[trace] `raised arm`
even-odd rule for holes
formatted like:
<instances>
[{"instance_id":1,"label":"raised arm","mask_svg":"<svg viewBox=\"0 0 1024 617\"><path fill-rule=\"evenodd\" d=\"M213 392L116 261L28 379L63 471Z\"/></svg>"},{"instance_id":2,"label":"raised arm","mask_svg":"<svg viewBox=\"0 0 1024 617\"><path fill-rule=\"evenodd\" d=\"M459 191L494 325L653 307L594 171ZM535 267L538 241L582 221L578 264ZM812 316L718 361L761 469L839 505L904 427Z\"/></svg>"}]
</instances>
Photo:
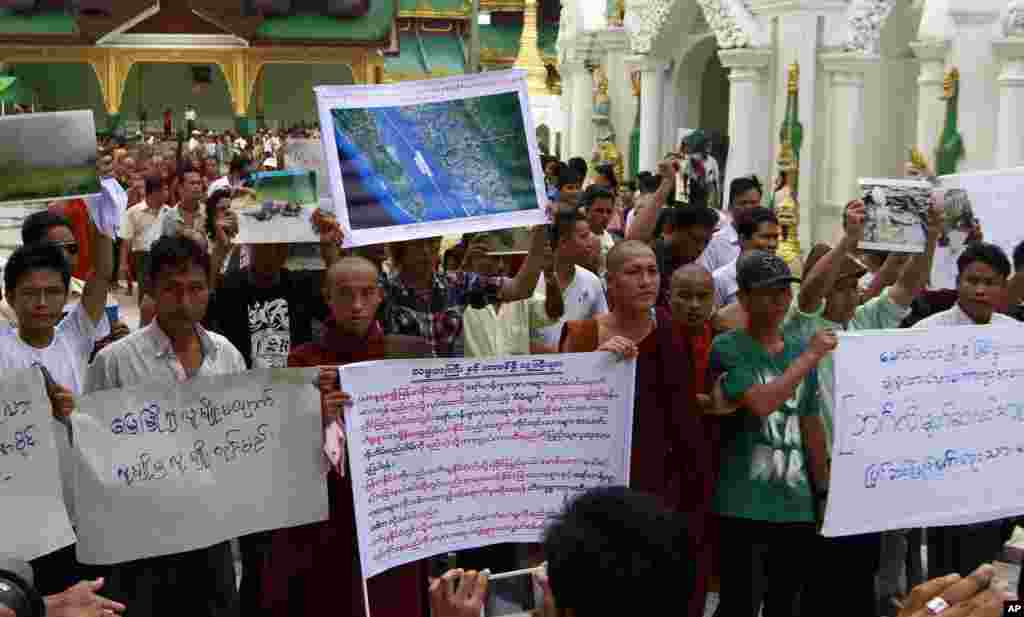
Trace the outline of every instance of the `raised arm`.
<instances>
[{"instance_id":1,"label":"raised arm","mask_svg":"<svg viewBox=\"0 0 1024 617\"><path fill-rule=\"evenodd\" d=\"M926 288L929 278L939 235L940 235L942 222L939 210L933 206L928 211L927 239L924 252L911 257L903 268L897 281L890 289L889 298L893 303L902 306L909 306L915 297Z\"/></svg>"},{"instance_id":2,"label":"raised arm","mask_svg":"<svg viewBox=\"0 0 1024 617\"><path fill-rule=\"evenodd\" d=\"M669 161L662 161L659 165L660 184L652 199L642 206L637 205L631 223L626 230L625 235L626 240L639 240L645 242L655 241L654 232L660 212L667 202L668 196L674 188L674 171Z\"/></svg>"},{"instance_id":3,"label":"raised arm","mask_svg":"<svg viewBox=\"0 0 1024 617\"><path fill-rule=\"evenodd\" d=\"M506 279L499 293L501 301L507 302L529 298L533 294L539 280L541 271L545 264L545 256L548 249L549 240L546 228L542 226L535 226L531 231L531 244L529 252L523 265L513 279Z\"/></svg>"},{"instance_id":4,"label":"raised arm","mask_svg":"<svg viewBox=\"0 0 1024 617\"><path fill-rule=\"evenodd\" d=\"M799 385L817 365L825 355L836 347L837 341L836 334L826 329L815 334L808 347L785 371L781 376L765 384L756 384L746 390L738 399L741 407L758 416L767 416L775 412L788 400L793 397Z\"/></svg>"},{"instance_id":5,"label":"raised arm","mask_svg":"<svg viewBox=\"0 0 1024 617\"><path fill-rule=\"evenodd\" d=\"M834 286L839 276L844 259L855 251L864 234L864 204L858 200L848 205L845 212L844 235L838 244L815 263L811 271L804 279L800 287L798 301L800 310L805 313L812 313L817 311L827 291Z\"/></svg>"},{"instance_id":6,"label":"raised arm","mask_svg":"<svg viewBox=\"0 0 1024 617\"><path fill-rule=\"evenodd\" d=\"M90 216L88 226L92 246L96 247L94 254L94 274L85 284L81 301L83 307L92 323L97 324L102 318L106 307L107 297L114 271L113 240L99 231Z\"/></svg>"}]
</instances>

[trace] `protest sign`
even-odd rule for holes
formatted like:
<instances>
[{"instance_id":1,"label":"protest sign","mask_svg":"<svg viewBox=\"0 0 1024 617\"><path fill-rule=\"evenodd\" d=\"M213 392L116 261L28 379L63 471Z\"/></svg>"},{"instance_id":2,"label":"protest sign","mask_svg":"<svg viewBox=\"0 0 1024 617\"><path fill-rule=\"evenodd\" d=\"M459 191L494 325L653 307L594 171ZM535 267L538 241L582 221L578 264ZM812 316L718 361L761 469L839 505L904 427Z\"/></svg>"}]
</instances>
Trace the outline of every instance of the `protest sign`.
<instances>
[{"instance_id":1,"label":"protest sign","mask_svg":"<svg viewBox=\"0 0 1024 617\"><path fill-rule=\"evenodd\" d=\"M828 501L823 533L827 536L859 534L883 530L965 524L1024 514L1024 478L1019 471L1024 459L1024 402L1021 395L1024 378L1024 328L1013 325L988 325L850 333L841 333L834 359L834 445Z\"/></svg>"},{"instance_id":2,"label":"protest sign","mask_svg":"<svg viewBox=\"0 0 1024 617\"><path fill-rule=\"evenodd\" d=\"M54 420L41 373L38 369L7 370L0 380L0 503L6 504L3 523L0 527L0 553L21 559L30 560L75 543L75 537L69 520L62 493L57 446L53 430L68 430Z\"/></svg>"},{"instance_id":3,"label":"protest sign","mask_svg":"<svg viewBox=\"0 0 1024 617\"><path fill-rule=\"evenodd\" d=\"M284 148L284 160L286 169L301 169L315 172L317 181L317 192L320 199L329 199L331 195L328 172L324 160L322 142L318 139L302 139L288 138Z\"/></svg>"},{"instance_id":4,"label":"protest sign","mask_svg":"<svg viewBox=\"0 0 1024 617\"><path fill-rule=\"evenodd\" d=\"M348 245L353 246L540 224L546 222L544 184L523 71L511 70L383 85L325 86L315 87L324 153L334 205Z\"/></svg>"},{"instance_id":5,"label":"protest sign","mask_svg":"<svg viewBox=\"0 0 1024 617\"><path fill-rule=\"evenodd\" d=\"M313 214L320 205L317 195L317 181L314 172L300 168L282 171L260 172L253 175L253 188L257 198L233 199L232 206L239 215L239 232L235 242L242 244L265 243L310 243L319 242L319 236L313 221Z\"/></svg>"},{"instance_id":6,"label":"protest sign","mask_svg":"<svg viewBox=\"0 0 1024 617\"><path fill-rule=\"evenodd\" d=\"M921 180L861 178L859 183L865 208L865 223L864 238L858 243L858 248L909 253L923 253L926 241L927 213L934 189L931 183Z\"/></svg>"},{"instance_id":7,"label":"protest sign","mask_svg":"<svg viewBox=\"0 0 1024 617\"><path fill-rule=\"evenodd\" d=\"M968 217L976 218L981 225L985 241L999 245L1009 256L1024 237L1024 227L1019 224L1018 204L1020 195L1024 193L1024 167L941 176L938 180L939 187L943 192L948 211L950 204L966 202L968 214L959 220L958 229L948 233L948 241L940 241L933 265L931 283L933 288L956 288L956 260L964 250L969 224ZM955 207L950 212L954 213L960 209Z\"/></svg>"},{"instance_id":8,"label":"protest sign","mask_svg":"<svg viewBox=\"0 0 1024 617\"><path fill-rule=\"evenodd\" d=\"M96 166L98 153L92 110L0 116L0 204L7 202L20 203L38 201L48 201L97 194L102 192Z\"/></svg>"},{"instance_id":9,"label":"protest sign","mask_svg":"<svg viewBox=\"0 0 1024 617\"><path fill-rule=\"evenodd\" d=\"M76 455L76 508L78 518L78 559L85 564L109 564L197 549L253 532L323 521L329 513L321 450L322 426L319 393L313 383L317 369L270 369L225 376L203 377L182 384L152 383L124 389L101 391L83 397L73 418Z\"/></svg>"},{"instance_id":10,"label":"protest sign","mask_svg":"<svg viewBox=\"0 0 1024 617\"><path fill-rule=\"evenodd\" d=\"M439 553L504 542L539 542L546 523L575 495L596 486L628 484L632 431L635 361L620 361L610 353L517 356L508 359L383 361L348 365L341 369L341 382L355 403L346 413L346 431L363 576L368 578L390 568Z\"/></svg>"}]
</instances>

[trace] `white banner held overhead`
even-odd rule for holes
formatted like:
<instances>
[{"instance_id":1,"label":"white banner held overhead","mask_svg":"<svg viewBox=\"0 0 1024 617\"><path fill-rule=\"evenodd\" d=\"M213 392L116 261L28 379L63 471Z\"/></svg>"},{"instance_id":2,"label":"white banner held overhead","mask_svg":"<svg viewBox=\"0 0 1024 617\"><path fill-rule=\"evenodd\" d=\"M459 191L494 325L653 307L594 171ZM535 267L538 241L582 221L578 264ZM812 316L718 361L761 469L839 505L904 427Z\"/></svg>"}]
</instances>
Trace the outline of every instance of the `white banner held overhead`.
<instances>
[{"instance_id":1,"label":"white banner held overhead","mask_svg":"<svg viewBox=\"0 0 1024 617\"><path fill-rule=\"evenodd\" d=\"M198 549L249 533L322 521L328 517L327 495L321 451L322 427L319 392L313 384L317 369L271 369L226 376L198 378L183 384L152 383L119 390L100 391L83 397L73 419L77 465L78 559L84 563L110 564Z\"/></svg>"},{"instance_id":2,"label":"white banner held overhead","mask_svg":"<svg viewBox=\"0 0 1024 617\"><path fill-rule=\"evenodd\" d=\"M840 334L835 360L834 441L829 495L823 533L827 536L848 535L907 528L967 524L1024 514L1024 474L1019 473L1024 459L1024 327L1006 326L968 326Z\"/></svg>"},{"instance_id":3,"label":"white banner held overhead","mask_svg":"<svg viewBox=\"0 0 1024 617\"><path fill-rule=\"evenodd\" d=\"M550 517L560 512L567 499L596 486L628 485L632 432L635 361L623 362L604 352L453 361L449 359L367 362L341 368L342 383L355 402L346 413L346 431L363 577L435 554L503 542L538 542Z\"/></svg>"},{"instance_id":4,"label":"white banner held overhead","mask_svg":"<svg viewBox=\"0 0 1024 617\"><path fill-rule=\"evenodd\" d=\"M321 137L333 200L348 246L355 246L546 223L544 183L523 70L509 70L383 85L321 86L315 88L321 128Z\"/></svg>"},{"instance_id":5,"label":"white banner held overhead","mask_svg":"<svg viewBox=\"0 0 1024 617\"><path fill-rule=\"evenodd\" d=\"M75 536L69 520L62 493L57 447L54 431L68 429L53 419L51 406L46 393L42 374L37 368L7 371L0 380L0 503L5 504L2 524L0 528L0 554L28 561L75 543Z\"/></svg>"}]
</instances>

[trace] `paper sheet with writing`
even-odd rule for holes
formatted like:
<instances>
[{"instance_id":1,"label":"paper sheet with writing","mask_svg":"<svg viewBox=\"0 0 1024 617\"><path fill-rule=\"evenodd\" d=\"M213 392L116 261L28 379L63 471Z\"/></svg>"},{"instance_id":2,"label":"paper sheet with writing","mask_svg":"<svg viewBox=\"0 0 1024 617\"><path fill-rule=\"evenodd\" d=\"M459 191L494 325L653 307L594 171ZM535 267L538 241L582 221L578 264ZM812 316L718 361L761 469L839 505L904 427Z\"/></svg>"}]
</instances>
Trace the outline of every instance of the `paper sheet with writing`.
<instances>
[{"instance_id":1,"label":"paper sheet with writing","mask_svg":"<svg viewBox=\"0 0 1024 617\"><path fill-rule=\"evenodd\" d=\"M1012 325L968 326L841 334L835 356L835 407L833 457L828 503L823 533L827 536L855 534L893 529L965 524L1024 514L1024 474L1020 474L1024 456L1024 327Z\"/></svg>"},{"instance_id":2,"label":"paper sheet with writing","mask_svg":"<svg viewBox=\"0 0 1024 617\"><path fill-rule=\"evenodd\" d=\"M8 370L0 379L0 503L5 504L0 532L0 553L21 559L30 560L70 545L75 539L62 495L57 447L53 430L67 430L54 421L41 372L35 369Z\"/></svg>"},{"instance_id":3,"label":"paper sheet with writing","mask_svg":"<svg viewBox=\"0 0 1024 617\"><path fill-rule=\"evenodd\" d=\"M100 391L83 397L73 418L77 465L78 559L84 563L109 564L203 548L248 533L326 520L328 514L327 495L322 463L322 425L318 391L313 385L317 369L269 369L227 376L197 378L185 384L150 384L119 390Z\"/></svg>"},{"instance_id":4,"label":"paper sheet with writing","mask_svg":"<svg viewBox=\"0 0 1024 617\"><path fill-rule=\"evenodd\" d=\"M346 412L346 429L363 575L368 578L392 567L440 553L503 542L538 542L550 517L558 513L567 499L596 486L628 484L632 432L635 362L617 361L611 354L591 353L484 359L386 361L355 364L341 368L341 381L355 402Z\"/></svg>"}]
</instances>

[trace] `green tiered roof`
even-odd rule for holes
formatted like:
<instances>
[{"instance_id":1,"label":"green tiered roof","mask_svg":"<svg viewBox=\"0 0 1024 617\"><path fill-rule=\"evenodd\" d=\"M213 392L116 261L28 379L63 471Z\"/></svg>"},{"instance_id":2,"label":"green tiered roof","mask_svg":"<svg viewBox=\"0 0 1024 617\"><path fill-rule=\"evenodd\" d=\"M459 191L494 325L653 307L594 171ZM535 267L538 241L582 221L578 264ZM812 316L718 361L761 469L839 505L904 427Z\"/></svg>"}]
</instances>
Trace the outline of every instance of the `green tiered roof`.
<instances>
[{"instance_id":1,"label":"green tiered roof","mask_svg":"<svg viewBox=\"0 0 1024 617\"><path fill-rule=\"evenodd\" d=\"M42 13L30 16L20 15L6 9L0 9L0 35L29 34L49 34L72 35L76 34L76 24L73 16L63 13Z\"/></svg>"},{"instance_id":2,"label":"green tiered roof","mask_svg":"<svg viewBox=\"0 0 1024 617\"><path fill-rule=\"evenodd\" d=\"M523 28L522 22L517 24L493 24L480 26L481 48L489 51L500 57L513 58L517 56ZM538 34L538 48L543 56L554 56L559 25L546 23L541 25Z\"/></svg>"},{"instance_id":3,"label":"green tiered roof","mask_svg":"<svg viewBox=\"0 0 1024 617\"><path fill-rule=\"evenodd\" d=\"M388 38L393 20L396 16L395 3L386 1L370 2L370 10L363 17L339 19L328 16L310 15L300 15L284 17L269 17L264 20L257 31L257 36L268 39L285 40L318 40L343 39L355 41L374 41Z\"/></svg>"},{"instance_id":4,"label":"green tiered roof","mask_svg":"<svg viewBox=\"0 0 1024 617\"><path fill-rule=\"evenodd\" d=\"M412 12L422 8L426 5L429 5L429 10L439 12L453 12L465 10L465 2L462 0L428 0L426 3L421 0L400 0L399 9L402 12Z\"/></svg>"},{"instance_id":5,"label":"green tiered roof","mask_svg":"<svg viewBox=\"0 0 1024 617\"><path fill-rule=\"evenodd\" d=\"M463 47L454 31L449 33L419 32L399 32L400 44L400 55L385 57L385 69L388 74L404 77L415 76L425 77L442 74L459 74L465 72L465 59Z\"/></svg>"}]
</instances>

